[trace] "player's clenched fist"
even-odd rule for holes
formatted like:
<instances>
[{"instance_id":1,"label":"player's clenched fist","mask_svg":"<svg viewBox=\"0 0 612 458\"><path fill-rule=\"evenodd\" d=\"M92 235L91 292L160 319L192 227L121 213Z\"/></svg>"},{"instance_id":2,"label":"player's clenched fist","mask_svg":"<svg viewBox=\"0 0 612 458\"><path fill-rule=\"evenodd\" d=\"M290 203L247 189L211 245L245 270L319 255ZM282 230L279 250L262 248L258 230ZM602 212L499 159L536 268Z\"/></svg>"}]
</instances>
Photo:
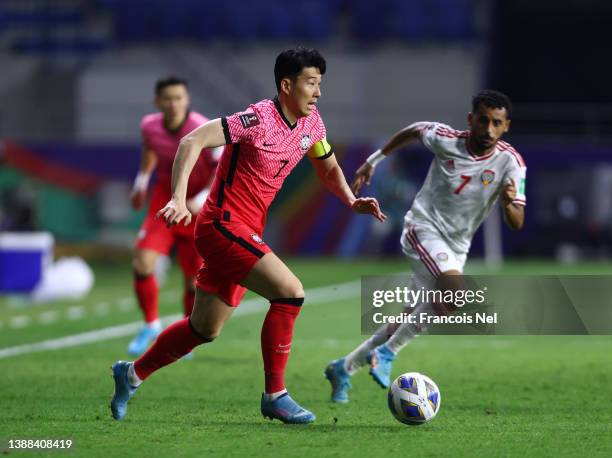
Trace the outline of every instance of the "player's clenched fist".
<instances>
[{"instance_id":1,"label":"player's clenched fist","mask_svg":"<svg viewBox=\"0 0 612 458\"><path fill-rule=\"evenodd\" d=\"M351 189L356 196L359 191L363 186L365 184L370 184L372 177L374 173L374 167L366 162L356 171L354 179L351 185Z\"/></svg>"},{"instance_id":2,"label":"player's clenched fist","mask_svg":"<svg viewBox=\"0 0 612 458\"><path fill-rule=\"evenodd\" d=\"M144 204L146 200L147 194L146 190L135 189L131 192L130 196L130 200L132 207L136 210L140 210Z\"/></svg>"},{"instance_id":3,"label":"player's clenched fist","mask_svg":"<svg viewBox=\"0 0 612 458\"><path fill-rule=\"evenodd\" d=\"M503 188L501 194L502 204L505 206L513 202L516 198L517 192L516 185L514 179L510 179L510 183L506 184Z\"/></svg>"},{"instance_id":4,"label":"player's clenched fist","mask_svg":"<svg viewBox=\"0 0 612 458\"><path fill-rule=\"evenodd\" d=\"M160 210L156 213L156 218L162 218L166 223L168 227L178 224L184 219L184 225L187 226L190 224L192 216L191 212L187 208L185 204L180 204L172 199Z\"/></svg>"},{"instance_id":5,"label":"player's clenched fist","mask_svg":"<svg viewBox=\"0 0 612 458\"><path fill-rule=\"evenodd\" d=\"M378 201L374 198L368 197L364 198L357 198L350 207L358 213L365 214L371 214L380 221L385 221L386 217L380 209Z\"/></svg>"}]
</instances>

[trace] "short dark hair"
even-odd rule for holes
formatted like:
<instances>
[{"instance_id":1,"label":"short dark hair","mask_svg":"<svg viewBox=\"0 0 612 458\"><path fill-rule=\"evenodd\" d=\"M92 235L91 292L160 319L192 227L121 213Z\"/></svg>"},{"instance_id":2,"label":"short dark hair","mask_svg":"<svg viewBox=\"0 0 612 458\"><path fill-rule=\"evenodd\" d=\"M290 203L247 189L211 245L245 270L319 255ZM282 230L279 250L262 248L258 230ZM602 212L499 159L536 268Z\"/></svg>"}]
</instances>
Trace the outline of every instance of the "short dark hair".
<instances>
[{"instance_id":1,"label":"short dark hair","mask_svg":"<svg viewBox=\"0 0 612 458\"><path fill-rule=\"evenodd\" d=\"M188 88L188 84L187 80L179 77L173 76L168 76L158 79L155 85L155 96L159 96L164 89L169 86L178 85L182 85Z\"/></svg>"},{"instance_id":2,"label":"short dark hair","mask_svg":"<svg viewBox=\"0 0 612 458\"><path fill-rule=\"evenodd\" d=\"M319 69L321 75L325 74L326 68L326 61L316 49L312 48L306 48L300 46L283 51L279 54L276 60L274 69L275 81L278 93L280 93L280 83L283 78L288 78L293 79L297 77L305 67L315 67Z\"/></svg>"},{"instance_id":3,"label":"short dark hair","mask_svg":"<svg viewBox=\"0 0 612 458\"><path fill-rule=\"evenodd\" d=\"M512 105L508 96L498 91L486 89L488 90L483 90L473 97L472 102L472 112L475 113L478 109L479 105L482 104L489 108L506 108L507 118L510 119L512 110Z\"/></svg>"}]
</instances>

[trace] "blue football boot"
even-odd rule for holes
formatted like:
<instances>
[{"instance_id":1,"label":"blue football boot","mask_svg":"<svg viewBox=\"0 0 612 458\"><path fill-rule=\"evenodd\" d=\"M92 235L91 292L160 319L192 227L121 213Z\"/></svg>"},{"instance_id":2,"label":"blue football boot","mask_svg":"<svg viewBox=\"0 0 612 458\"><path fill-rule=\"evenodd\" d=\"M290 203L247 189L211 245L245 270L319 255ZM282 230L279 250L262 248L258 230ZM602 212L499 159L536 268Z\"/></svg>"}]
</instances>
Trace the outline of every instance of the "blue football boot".
<instances>
[{"instance_id":1,"label":"blue football boot","mask_svg":"<svg viewBox=\"0 0 612 458\"><path fill-rule=\"evenodd\" d=\"M392 362L396 359L396 354L391 351L385 344L377 347L371 351L367 358L367 362L371 365L370 372L373 379L383 388L388 388L390 385L390 379L392 367Z\"/></svg>"},{"instance_id":2,"label":"blue football boot","mask_svg":"<svg viewBox=\"0 0 612 458\"><path fill-rule=\"evenodd\" d=\"M124 361L117 361L112 367L112 374L115 384L115 390L110 405L112 413L114 419L119 420L123 419L127 412L127 403L132 398L138 388L133 386L128 382L128 378L127 376L129 367L132 363Z\"/></svg>"},{"instance_id":3,"label":"blue football boot","mask_svg":"<svg viewBox=\"0 0 612 458\"><path fill-rule=\"evenodd\" d=\"M137 356L145 352L149 346L157 337L161 333L161 329L153 328L145 325L140 329L138 333L134 338L128 345L128 354L132 356Z\"/></svg>"},{"instance_id":4,"label":"blue football boot","mask_svg":"<svg viewBox=\"0 0 612 458\"><path fill-rule=\"evenodd\" d=\"M348 390L352 388L350 381L350 376L344 368L345 359L341 358L330 362L325 371L324 374L327 380L331 383L332 389L331 398L332 402L341 403L349 403Z\"/></svg>"},{"instance_id":5,"label":"blue football boot","mask_svg":"<svg viewBox=\"0 0 612 458\"><path fill-rule=\"evenodd\" d=\"M284 394L283 394L273 401L266 401L264 395L262 395L261 404L261 412L263 416L270 419L278 419L284 423L295 424L304 424L313 422L316 418L313 413L303 408L292 399L286 391Z\"/></svg>"}]
</instances>

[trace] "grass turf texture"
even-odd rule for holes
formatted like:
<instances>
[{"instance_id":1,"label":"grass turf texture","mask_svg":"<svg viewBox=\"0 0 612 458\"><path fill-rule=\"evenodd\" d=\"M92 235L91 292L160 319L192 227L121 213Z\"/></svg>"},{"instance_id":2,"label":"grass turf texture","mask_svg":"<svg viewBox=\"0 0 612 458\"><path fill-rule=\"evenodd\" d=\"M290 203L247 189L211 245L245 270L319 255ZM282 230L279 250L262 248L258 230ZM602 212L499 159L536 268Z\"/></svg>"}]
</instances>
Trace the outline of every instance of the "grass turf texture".
<instances>
[{"instance_id":1,"label":"grass turf texture","mask_svg":"<svg viewBox=\"0 0 612 458\"><path fill-rule=\"evenodd\" d=\"M329 383L321 376L327 362L346 353L363 339L359 334L359 305L356 299L305 306L298 320L286 380L294 398L318 415L315 425L293 426L264 420L258 411L263 379L259 334L264 312L232 318L217 342L197 349L193 360L179 362L153 375L139 390L123 423L112 421L108 407L112 384L109 367L115 359L124 358L128 337L60 350L0 359L0 438L72 438L75 455L92 457L120 453L124 456L387 456L394 454L425 456L571 456L612 456L612 441L609 396L612 379L611 358L612 336L515 336L425 336L416 340L397 357L393 376L409 371L421 371L436 380L443 394L440 415L430 423L419 427L404 426L394 420L386 408L386 390L378 389L365 370L354 377L350 405L340 406L329 403ZM113 309L113 303L131 298L131 277L128 267L96 267L97 285L88 299L77 303L88 312L79 320L64 319L44 326L36 321L36 315L52 309L62 312L75 305L70 303L25 308L11 300L0 300L0 348L134 321L140 317L136 309ZM360 275L399 272L406 266L403 261L384 262L289 261L307 288L357 279ZM545 262L509 263L503 273L610 274L610 267L596 264L562 268ZM175 271L164 288L160 308L162 316L179 312L181 281ZM12 315L32 316L31 325L16 329L6 327ZM95 313L98 303L108 302L113 312L103 316ZM10 455L29 455L33 452L10 451Z\"/></svg>"}]
</instances>

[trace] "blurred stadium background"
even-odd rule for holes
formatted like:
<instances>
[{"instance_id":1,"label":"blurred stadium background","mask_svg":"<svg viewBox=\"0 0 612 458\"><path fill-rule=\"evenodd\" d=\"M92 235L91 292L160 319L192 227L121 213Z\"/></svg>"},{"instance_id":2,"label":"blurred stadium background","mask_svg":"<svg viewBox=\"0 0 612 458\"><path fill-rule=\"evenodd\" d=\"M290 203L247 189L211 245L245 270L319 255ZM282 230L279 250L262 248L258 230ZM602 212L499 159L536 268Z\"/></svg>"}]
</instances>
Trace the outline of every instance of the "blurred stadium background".
<instances>
[{"instance_id":1,"label":"blurred stadium background","mask_svg":"<svg viewBox=\"0 0 612 458\"><path fill-rule=\"evenodd\" d=\"M612 6L603 0L586 2L455 0L300 0L289 6L279 1L131 0L4 0L0 2L0 137L2 141L0 178L2 230L46 230L54 234L59 252L104 258L130 249L143 214L131 212L127 197L140 157L139 120L152 110L153 82L162 75L177 74L189 79L194 108L211 118L238 111L250 103L275 94L272 71L277 52L296 43L317 46L329 62L320 107L328 128L328 135L349 178L365 156L393 132L415 120L439 120L463 129L471 95L481 88L492 87L508 93L516 105L509 141L523 154L528 166L526 228L508 238L502 228L503 255L515 257L544 257L564 262L606 258L612 245L612 92L607 89L611 75L609 62L605 58L605 35L612 22ZM397 255L401 218L422 181L430 159L428 152L418 150L395 157L377 177L373 190L391 217L384 227L353 215L318 185L306 162L296 170L275 204L265 236L281 255L357 257L364 255ZM499 222L492 221L487 251L493 263L500 257ZM472 257L482 256L485 251L481 234L475 240Z\"/></svg>"}]
</instances>

